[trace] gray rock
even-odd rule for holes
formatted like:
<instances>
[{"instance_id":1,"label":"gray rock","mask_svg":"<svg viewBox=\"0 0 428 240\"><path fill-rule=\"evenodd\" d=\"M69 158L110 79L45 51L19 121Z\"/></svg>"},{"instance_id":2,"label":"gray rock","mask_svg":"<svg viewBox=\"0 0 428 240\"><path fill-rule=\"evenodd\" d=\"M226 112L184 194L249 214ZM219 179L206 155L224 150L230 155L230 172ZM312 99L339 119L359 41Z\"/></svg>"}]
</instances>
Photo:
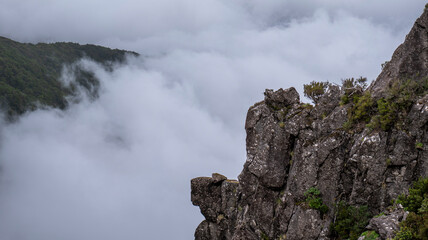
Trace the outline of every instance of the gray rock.
<instances>
[{"instance_id":1,"label":"gray rock","mask_svg":"<svg viewBox=\"0 0 428 240\"><path fill-rule=\"evenodd\" d=\"M286 235L288 240L289 239L302 240L317 239L321 232L323 227L324 223L320 216L319 212L317 210L309 209L303 209L298 207L296 212L295 212L290 220L287 233Z\"/></svg>"},{"instance_id":2,"label":"gray rock","mask_svg":"<svg viewBox=\"0 0 428 240\"><path fill-rule=\"evenodd\" d=\"M266 89L265 94L264 92L265 98L265 100L266 104L280 107L292 105L300 102L300 98L298 93L294 87L284 90L282 88L278 89L280 90L274 91L271 89Z\"/></svg>"},{"instance_id":3,"label":"gray rock","mask_svg":"<svg viewBox=\"0 0 428 240\"><path fill-rule=\"evenodd\" d=\"M425 10L421 17L417 19L413 27L403 43L395 51L391 60L387 62L378 78L373 82L369 88L370 91L374 97L379 98L385 95L386 89L399 79L406 78L406 79L410 78L417 79L422 78L428 75L428 12L425 8Z\"/></svg>"},{"instance_id":4,"label":"gray rock","mask_svg":"<svg viewBox=\"0 0 428 240\"><path fill-rule=\"evenodd\" d=\"M235 230L236 217L238 210L237 202L238 198L239 190L238 191L239 183L235 180L226 180L224 176L219 174L213 174L213 178L205 177L200 177L191 180L191 200L193 204L200 207L202 213L206 219L198 227L195 233L195 239L201 240L210 239L231 239Z\"/></svg>"},{"instance_id":5,"label":"gray rock","mask_svg":"<svg viewBox=\"0 0 428 240\"><path fill-rule=\"evenodd\" d=\"M373 215L386 210L398 195L407 192L410 184L420 176L428 177L428 95L420 96L409 109L403 120L403 124L387 131L367 129L363 123L348 131L343 130L343 125L348 119L349 105L339 106L342 89L332 85L315 107L300 103L299 96L295 89L266 90L264 101L257 103L248 110L245 126L246 134L247 157L238 182L215 173L212 177L195 178L191 182L191 202L199 207L206 220L200 224L195 233L195 239L230 239L237 240L260 239L332 239L329 235L329 226L335 219L335 206L340 200L352 205L367 205ZM427 40L428 12L424 12L415 25L404 43L395 52L393 58L369 90L376 97L382 96L391 83L402 76L428 77L428 65ZM377 231L383 239L390 237L403 217L402 212L392 212L370 221L369 228ZM323 216L317 209L310 209L305 200L305 192L312 187L316 187L321 193L320 197L329 209Z\"/></svg>"},{"instance_id":6,"label":"gray rock","mask_svg":"<svg viewBox=\"0 0 428 240\"><path fill-rule=\"evenodd\" d=\"M392 239L395 235L395 231L396 233L399 229L399 224L407 214L401 206L394 211L388 213L384 215L377 217L371 219L367 228L368 229L376 231L380 235L381 239Z\"/></svg>"},{"instance_id":7,"label":"gray rock","mask_svg":"<svg viewBox=\"0 0 428 240\"><path fill-rule=\"evenodd\" d=\"M225 176L218 173L214 173L212 174L212 178L214 182L215 183L219 183L225 180L227 180L227 176L226 178Z\"/></svg>"},{"instance_id":8,"label":"gray rock","mask_svg":"<svg viewBox=\"0 0 428 240\"><path fill-rule=\"evenodd\" d=\"M204 221L200 223L195 232L195 239L202 240L217 240L221 239L220 237L221 233L217 224L209 222L205 220Z\"/></svg>"}]
</instances>

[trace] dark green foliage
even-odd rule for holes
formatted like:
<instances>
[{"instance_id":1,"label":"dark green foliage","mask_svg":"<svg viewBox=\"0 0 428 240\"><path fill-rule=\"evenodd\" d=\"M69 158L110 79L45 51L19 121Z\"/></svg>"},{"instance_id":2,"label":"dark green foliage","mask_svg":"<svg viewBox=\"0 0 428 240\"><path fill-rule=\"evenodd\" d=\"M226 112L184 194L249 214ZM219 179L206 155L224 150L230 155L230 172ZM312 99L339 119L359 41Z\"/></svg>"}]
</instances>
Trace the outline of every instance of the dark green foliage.
<instances>
[{"instance_id":1,"label":"dark green foliage","mask_svg":"<svg viewBox=\"0 0 428 240\"><path fill-rule=\"evenodd\" d=\"M319 82L313 81L309 84L304 84L304 96L310 99L316 104L317 104L323 95L324 95L330 84L331 83L325 82Z\"/></svg>"},{"instance_id":2,"label":"dark green foliage","mask_svg":"<svg viewBox=\"0 0 428 240\"><path fill-rule=\"evenodd\" d=\"M367 123L367 127L373 130L376 129L380 129L384 131L388 131L393 127L402 125L406 115L415 101L420 96L428 93L428 78L403 80L397 81L389 88L385 97L377 100L376 102L372 99L369 92L364 92L366 86L366 78L361 78L356 80L352 78L341 81L343 82L342 89L344 90L344 94L341 98L341 105L352 104L348 111L348 121L344 124L343 128L347 130L351 129L354 124L361 123Z\"/></svg>"},{"instance_id":3,"label":"dark green foliage","mask_svg":"<svg viewBox=\"0 0 428 240\"><path fill-rule=\"evenodd\" d=\"M347 130L351 129L354 124L362 122L364 123L368 123L371 119L372 116L375 111L375 105L372 98L370 92L366 92L362 95L355 95L353 96L352 105L348 110L348 121L344 123L343 127L346 131Z\"/></svg>"},{"instance_id":4,"label":"dark green foliage","mask_svg":"<svg viewBox=\"0 0 428 240\"><path fill-rule=\"evenodd\" d=\"M415 148L421 150L423 149L423 143L419 142L418 141L415 145Z\"/></svg>"},{"instance_id":5,"label":"dark green foliage","mask_svg":"<svg viewBox=\"0 0 428 240\"><path fill-rule=\"evenodd\" d=\"M365 237L364 240L375 240L379 237L379 233L378 235L375 231L368 231L364 232L360 235Z\"/></svg>"},{"instance_id":6,"label":"dark green foliage","mask_svg":"<svg viewBox=\"0 0 428 240\"><path fill-rule=\"evenodd\" d=\"M424 199L428 199L428 178L420 178L419 180L415 182L411 188L409 190L409 194L407 195L400 195L398 198L397 202L402 204L406 211L415 212L417 213L418 211L422 206Z\"/></svg>"},{"instance_id":7,"label":"dark green foliage","mask_svg":"<svg viewBox=\"0 0 428 240\"><path fill-rule=\"evenodd\" d=\"M322 215L328 212L328 208L323 202L321 198L321 193L317 188L313 187L310 187L304 194L304 195L306 198L306 200L305 200L309 207L313 209L319 210L321 214Z\"/></svg>"},{"instance_id":8,"label":"dark green foliage","mask_svg":"<svg viewBox=\"0 0 428 240\"><path fill-rule=\"evenodd\" d=\"M269 238L266 234L262 232L260 237L261 237L262 240L269 240Z\"/></svg>"},{"instance_id":9,"label":"dark green foliage","mask_svg":"<svg viewBox=\"0 0 428 240\"><path fill-rule=\"evenodd\" d=\"M410 212L407 217L406 220L400 223L400 229L397 233L394 239L395 240L405 240L409 239L416 240L428 240L428 213L421 214L417 214L413 212Z\"/></svg>"},{"instance_id":10,"label":"dark green foliage","mask_svg":"<svg viewBox=\"0 0 428 240\"><path fill-rule=\"evenodd\" d=\"M86 57L102 64L106 69L111 70L114 62L121 62L125 60L127 51L115 50L93 45L80 45L75 43L33 44L24 44L16 42L6 38L0 37L0 107L7 112L9 116L19 115L26 111L35 109L37 102L43 105L60 108L65 108L67 103L64 97L73 93L73 85L69 88L64 87L58 80L64 65L71 64L84 57ZM74 68L78 83L90 91L96 91L98 85L98 81L92 73L80 69Z\"/></svg>"},{"instance_id":11,"label":"dark green foliage","mask_svg":"<svg viewBox=\"0 0 428 240\"><path fill-rule=\"evenodd\" d=\"M313 106L311 104L307 103L304 104L303 105L302 103L301 108L306 109L313 109Z\"/></svg>"},{"instance_id":12,"label":"dark green foliage","mask_svg":"<svg viewBox=\"0 0 428 240\"><path fill-rule=\"evenodd\" d=\"M409 189L409 195L400 195L397 200L397 203L401 203L405 209L410 212L405 221L400 223L400 230L394 239L397 240L405 240L409 239L422 240L428 240L428 178L421 178L413 184L412 188Z\"/></svg>"},{"instance_id":13,"label":"dark green foliage","mask_svg":"<svg viewBox=\"0 0 428 240\"><path fill-rule=\"evenodd\" d=\"M344 95L341 98L341 105L343 105L352 102L356 102L358 99L363 93L367 86L367 78L360 77L359 79L350 78L343 80L342 81L342 90L344 91Z\"/></svg>"},{"instance_id":14,"label":"dark green foliage","mask_svg":"<svg viewBox=\"0 0 428 240\"><path fill-rule=\"evenodd\" d=\"M341 98L341 105L352 104L348 111L348 121L343 124L344 130L350 130L354 124L361 122L368 123L370 120L375 108L373 100L369 92L364 92L367 87L367 78L361 77L356 79L350 78L342 80L342 89L344 93Z\"/></svg>"},{"instance_id":15,"label":"dark green foliage","mask_svg":"<svg viewBox=\"0 0 428 240\"><path fill-rule=\"evenodd\" d=\"M393 102L389 102L382 98L377 101L378 112L380 127L385 131L391 128L396 118L395 113L397 110L397 104Z\"/></svg>"},{"instance_id":16,"label":"dark green foliage","mask_svg":"<svg viewBox=\"0 0 428 240\"><path fill-rule=\"evenodd\" d=\"M411 106L416 97L424 92L423 87L420 83L420 82L409 79L408 80L395 82L389 90L389 93L387 97L387 100L391 100L395 102L400 108L405 109Z\"/></svg>"},{"instance_id":17,"label":"dark green foliage","mask_svg":"<svg viewBox=\"0 0 428 240\"><path fill-rule=\"evenodd\" d=\"M396 103L388 101L383 98L382 98L377 101L377 115L373 116L370 122L370 123L366 126L372 129L376 129L380 128L385 131L389 130L394 124L396 120L398 107Z\"/></svg>"},{"instance_id":18,"label":"dark green foliage","mask_svg":"<svg viewBox=\"0 0 428 240\"><path fill-rule=\"evenodd\" d=\"M344 122L343 127L343 129L347 131L351 129L352 127L352 123L349 119L348 121Z\"/></svg>"},{"instance_id":19,"label":"dark green foliage","mask_svg":"<svg viewBox=\"0 0 428 240\"><path fill-rule=\"evenodd\" d=\"M331 234L339 239L349 239L354 240L358 238L364 230L367 225L370 218L370 214L369 214L367 206L363 206L357 207L351 205L345 204L347 203L340 201L336 206L336 218L335 222L331 226Z\"/></svg>"},{"instance_id":20,"label":"dark green foliage","mask_svg":"<svg viewBox=\"0 0 428 240\"><path fill-rule=\"evenodd\" d=\"M354 99L355 104L352 109L352 113L350 117L350 121L355 122L360 121L369 122L372 114L374 105L373 100L370 93L366 91L362 96L358 97L355 97L355 101Z\"/></svg>"},{"instance_id":21,"label":"dark green foliage","mask_svg":"<svg viewBox=\"0 0 428 240\"><path fill-rule=\"evenodd\" d=\"M400 231L398 232L394 238L394 240L411 240L415 239L415 236L412 229L404 226L402 226L401 228L400 226Z\"/></svg>"},{"instance_id":22,"label":"dark green foliage","mask_svg":"<svg viewBox=\"0 0 428 240\"><path fill-rule=\"evenodd\" d=\"M413 80L409 79L395 82L390 88L386 97L382 98L377 101L377 114L373 118L370 124L372 128L380 128L385 131L390 129L395 125L393 124L401 123L404 118L419 95L420 96L426 94L428 90L428 79L426 78L417 80Z\"/></svg>"},{"instance_id":23,"label":"dark green foliage","mask_svg":"<svg viewBox=\"0 0 428 240\"><path fill-rule=\"evenodd\" d=\"M348 96L358 92L361 94L366 88L367 86L367 78L363 77L360 77L356 79L352 78L350 78L342 80L342 85L343 89Z\"/></svg>"}]
</instances>

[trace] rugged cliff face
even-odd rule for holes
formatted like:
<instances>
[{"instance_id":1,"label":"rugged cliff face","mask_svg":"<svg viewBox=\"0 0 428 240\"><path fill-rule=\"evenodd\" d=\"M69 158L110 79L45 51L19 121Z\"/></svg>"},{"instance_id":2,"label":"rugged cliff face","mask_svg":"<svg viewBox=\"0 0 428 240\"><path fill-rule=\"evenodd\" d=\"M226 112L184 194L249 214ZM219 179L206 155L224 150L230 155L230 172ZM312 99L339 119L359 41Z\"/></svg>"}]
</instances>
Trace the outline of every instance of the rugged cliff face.
<instances>
[{"instance_id":1,"label":"rugged cliff face","mask_svg":"<svg viewBox=\"0 0 428 240\"><path fill-rule=\"evenodd\" d=\"M376 81L360 96L368 101L344 101L344 96L349 97L345 88L331 85L314 107L301 103L297 91L293 88L278 91L266 90L264 100L249 108L245 127L247 134L247 158L238 181L229 180L218 174L208 177L196 178L191 181L193 204L199 206L206 219L196 228L195 239L334 239L338 237L332 228L338 221L341 207L358 209L354 212L363 212L363 206L367 206L366 217L371 217L390 208L392 200L402 193L406 193L411 183L419 178L428 176L428 97L427 90L428 66L428 10L415 23L405 41L397 50ZM403 215L403 210L396 209L382 218L373 218L369 227L379 233L381 238L391 237ZM410 84L415 91L407 95L399 95L408 88L399 87ZM367 111L365 119L353 116L362 111ZM384 109L385 105L393 114L388 115Z\"/></svg>"},{"instance_id":2,"label":"rugged cliff face","mask_svg":"<svg viewBox=\"0 0 428 240\"><path fill-rule=\"evenodd\" d=\"M417 19L413 27L407 36L405 42L396 49L392 57L391 61L385 63L383 70L376 80L370 87L370 90L374 96L380 96L385 95L386 90L396 81L403 78L410 78L416 80L422 79L428 75L428 36L427 32L428 28L428 17L427 10L426 8L421 17Z\"/></svg>"}]
</instances>

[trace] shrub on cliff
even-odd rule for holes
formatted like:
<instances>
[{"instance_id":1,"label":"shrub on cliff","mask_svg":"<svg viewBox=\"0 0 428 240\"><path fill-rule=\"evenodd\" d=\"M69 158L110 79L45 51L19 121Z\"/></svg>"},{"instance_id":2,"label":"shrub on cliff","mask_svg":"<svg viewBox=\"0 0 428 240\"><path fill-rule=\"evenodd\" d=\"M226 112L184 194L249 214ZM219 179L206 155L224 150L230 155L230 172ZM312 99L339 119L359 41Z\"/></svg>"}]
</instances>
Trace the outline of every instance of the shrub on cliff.
<instances>
[{"instance_id":1,"label":"shrub on cliff","mask_svg":"<svg viewBox=\"0 0 428 240\"><path fill-rule=\"evenodd\" d=\"M358 98L362 95L367 86L367 78L361 77L360 78L354 79L355 78L350 78L342 80L342 89L344 93L342 97L341 98L341 104L343 105L352 102L357 102Z\"/></svg>"},{"instance_id":2,"label":"shrub on cliff","mask_svg":"<svg viewBox=\"0 0 428 240\"><path fill-rule=\"evenodd\" d=\"M339 239L345 239L356 240L364 231L368 223L370 218L370 214L367 206L355 206L349 205L342 201L336 205L336 216L335 220L332 224L330 229L333 236Z\"/></svg>"},{"instance_id":3,"label":"shrub on cliff","mask_svg":"<svg viewBox=\"0 0 428 240\"><path fill-rule=\"evenodd\" d=\"M406 219L400 223L400 229L396 236L393 240L405 240L409 239L422 240L428 240L428 178L421 178L413 184L412 188L409 189L409 195L401 195L398 197L397 202L403 205L404 209L410 212Z\"/></svg>"},{"instance_id":4,"label":"shrub on cliff","mask_svg":"<svg viewBox=\"0 0 428 240\"><path fill-rule=\"evenodd\" d=\"M353 79L353 78L342 80L342 86L343 94L341 98L341 105L351 104L351 106L348 110L348 120L343 126L345 130L350 130L356 123L365 123L369 129L380 129L384 131L388 131L395 126L401 127L405 118L411 107L417 99L419 97L428 93L428 76L427 78L399 80L393 83L391 87L388 90L386 96L376 100L372 98L370 92L365 91L367 85L365 78Z\"/></svg>"},{"instance_id":5,"label":"shrub on cliff","mask_svg":"<svg viewBox=\"0 0 428 240\"><path fill-rule=\"evenodd\" d=\"M304 84L304 96L310 99L315 103L313 104L317 104L323 95L324 95L330 84L329 82L319 82L313 81L309 84Z\"/></svg>"},{"instance_id":6,"label":"shrub on cliff","mask_svg":"<svg viewBox=\"0 0 428 240\"><path fill-rule=\"evenodd\" d=\"M309 206L310 208L315 209L320 211L321 215L322 215L328 212L328 208L323 202L321 198L321 192L315 187L310 187L304 194L304 195L306 198L306 202Z\"/></svg>"}]
</instances>

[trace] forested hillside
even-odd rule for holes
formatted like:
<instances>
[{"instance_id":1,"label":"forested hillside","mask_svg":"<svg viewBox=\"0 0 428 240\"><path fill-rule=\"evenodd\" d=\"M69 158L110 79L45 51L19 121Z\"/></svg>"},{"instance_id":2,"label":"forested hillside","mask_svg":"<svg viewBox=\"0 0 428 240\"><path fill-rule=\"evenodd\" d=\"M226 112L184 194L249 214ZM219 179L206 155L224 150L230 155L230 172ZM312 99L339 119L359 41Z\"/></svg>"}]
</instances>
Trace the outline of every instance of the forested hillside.
<instances>
[{"instance_id":1,"label":"forested hillside","mask_svg":"<svg viewBox=\"0 0 428 240\"><path fill-rule=\"evenodd\" d=\"M113 63L120 63L124 61L127 54L138 55L137 53L103 47L94 45L81 45L74 43L55 43L51 44L41 43L38 44L20 43L0 36L0 108L7 113L9 118L19 115L29 110L34 110L38 104L64 109L67 105L65 97L75 92L76 86L72 85L68 87L63 86L59 80L64 66L71 64L85 57L93 60L104 65L107 69L111 69ZM96 94L97 88L99 82L92 73L79 68L73 68L74 73L78 83L93 94Z\"/></svg>"}]
</instances>

